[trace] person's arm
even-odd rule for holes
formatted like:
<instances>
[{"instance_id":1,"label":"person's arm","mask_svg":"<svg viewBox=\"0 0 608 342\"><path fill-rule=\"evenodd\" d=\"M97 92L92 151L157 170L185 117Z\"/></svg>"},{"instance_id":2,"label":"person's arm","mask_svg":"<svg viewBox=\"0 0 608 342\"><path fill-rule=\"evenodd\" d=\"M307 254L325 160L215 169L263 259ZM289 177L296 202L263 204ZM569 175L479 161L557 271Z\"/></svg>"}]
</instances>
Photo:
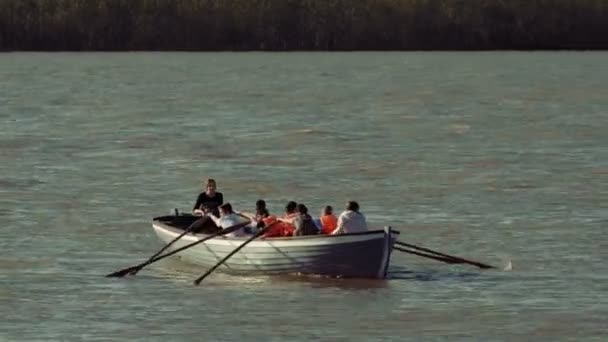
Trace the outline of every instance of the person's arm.
<instances>
[{"instance_id":1,"label":"person's arm","mask_svg":"<svg viewBox=\"0 0 608 342\"><path fill-rule=\"evenodd\" d=\"M255 214L253 214L245 212L233 212L237 215L244 218L250 222L248 226L253 229L258 228L259 222L262 222L262 220L257 220Z\"/></svg>"},{"instance_id":2,"label":"person's arm","mask_svg":"<svg viewBox=\"0 0 608 342\"><path fill-rule=\"evenodd\" d=\"M254 221L255 221L256 215L252 213L246 212L234 212L238 215L249 220Z\"/></svg>"},{"instance_id":3,"label":"person's arm","mask_svg":"<svg viewBox=\"0 0 608 342\"><path fill-rule=\"evenodd\" d=\"M277 222L278 221L286 223L293 225L294 225L294 223L295 217L291 217L289 218L277 218Z\"/></svg>"},{"instance_id":4,"label":"person's arm","mask_svg":"<svg viewBox=\"0 0 608 342\"><path fill-rule=\"evenodd\" d=\"M201 200L201 194L198 195L192 210L193 211L200 208Z\"/></svg>"},{"instance_id":5,"label":"person's arm","mask_svg":"<svg viewBox=\"0 0 608 342\"><path fill-rule=\"evenodd\" d=\"M344 216L342 213L338 218L337 226L330 234L330 235L334 235L339 234L343 231L344 223Z\"/></svg>"},{"instance_id":6,"label":"person's arm","mask_svg":"<svg viewBox=\"0 0 608 342\"><path fill-rule=\"evenodd\" d=\"M216 225L217 226L221 228L225 228L220 225L221 220L220 217L215 216L212 212L208 213L208 217L212 219Z\"/></svg>"},{"instance_id":7,"label":"person's arm","mask_svg":"<svg viewBox=\"0 0 608 342\"><path fill-rule=\"evenodd\" d=\"M202 194L203 193L199 194L192 210L192 213L195 215L202 215L203 213L200 209L201 204L202 206Z\"/></svg>"},{"instance_id":8,"label":"person's arm","mask_svg":"<svg viewBox=\"0 0 608 342\"><path fill-rule=\"evenodd\" d=\"M362 225L364 226L365 230L369 230L369 229L365 215L364 216L361 212Z\"/></svg>"},{"instance_id":9,"label":"person's arm","mask_svg":"<svg viewBox=\"0 0 608 342\"><path fill-rule=\"evenodd\" d=\"M321 233L323 232L323 225L320 219L321 218L312 218L312 220L318 232Z\"/></svg>"},{"instance_id":10,"label":"person's arm","mask_svg":"<svg viewBox=\"0 0 608 342\"><path fill-rule=\"evenodd\" d=\"M304 222L302 217L300 216L298 216L293 219L293 225L295 229L294 228L293 236L297 236L302 234L303 228L303 224Z\"/></svg>"}]
</instances>

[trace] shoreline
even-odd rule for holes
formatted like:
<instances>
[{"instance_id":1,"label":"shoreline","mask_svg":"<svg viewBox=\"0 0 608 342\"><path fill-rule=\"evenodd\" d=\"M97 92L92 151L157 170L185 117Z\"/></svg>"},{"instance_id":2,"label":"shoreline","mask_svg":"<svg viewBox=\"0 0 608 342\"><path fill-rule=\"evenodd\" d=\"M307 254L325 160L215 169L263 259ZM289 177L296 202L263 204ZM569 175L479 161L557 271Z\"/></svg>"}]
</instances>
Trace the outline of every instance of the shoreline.
<instances>
[{"instance_id":1,"label":"shoreline","mask_svg":"<svg viewBox=\"0 0 608 342\"><path fill-rule=\"evenodd\" d=\"M558 48L552 49L426 49L394 50L390 49L384 50L379 49L377 50L200 50L178 49L157 49L117 50L46 50L42 49L38 50L34 49L30 50L0 50L0 54L21 53L106 53L183 53L185 54L190 53L257 53L280 54L301 53L312 54L333 53L337 54L360 53L532 53L555 52L608 52L608 47L604 48L584 48L570 49L566 48L562 49Z\"/></svg>"}]
</instances>

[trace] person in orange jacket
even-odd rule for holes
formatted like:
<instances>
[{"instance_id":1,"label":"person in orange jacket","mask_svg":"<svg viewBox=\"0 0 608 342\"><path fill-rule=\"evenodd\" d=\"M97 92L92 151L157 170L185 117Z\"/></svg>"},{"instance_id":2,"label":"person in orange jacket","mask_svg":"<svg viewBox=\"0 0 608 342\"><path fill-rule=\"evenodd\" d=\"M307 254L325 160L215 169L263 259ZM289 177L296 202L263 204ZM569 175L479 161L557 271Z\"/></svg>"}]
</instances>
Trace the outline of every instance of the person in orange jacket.
<instances>
[{"instance_id":1,"label":"person in orange jacket","mask_svg":"<svg viewBox=\"0 0 608 342\"><path fill-rule=\"evenodd\" d=\"M333 214L333 210L332 206L328 205L324 209L321 216L320 217L320 221L322 226L321 230L322 234L330 234L336 229L337 225L337 219L335 215Z\"/></svg>"},{"instance_id":2,"label":"person in orange jacket","mask_svg":"<svg viewBox=\"0 0 608 342\"><path fill-rule=\"evenodd\" d=\"M285 208L285 215L281 218L275 218L279 222L270 227L268 231L264 235L264 237L281 237L292 236L295 228L291 222L296 215L297 215L296 210L297 203L293 201L289 201Z\"/></svg>"}]
</instances>

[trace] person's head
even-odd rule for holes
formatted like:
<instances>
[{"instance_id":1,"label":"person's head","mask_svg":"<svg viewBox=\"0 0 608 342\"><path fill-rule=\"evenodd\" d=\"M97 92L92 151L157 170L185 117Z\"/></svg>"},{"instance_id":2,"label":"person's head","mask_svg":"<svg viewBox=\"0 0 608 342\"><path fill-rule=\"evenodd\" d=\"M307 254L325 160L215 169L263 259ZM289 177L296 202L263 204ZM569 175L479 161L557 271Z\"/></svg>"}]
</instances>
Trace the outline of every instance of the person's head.
<instances>
[{"instance_id":1,"label":"person's head","mask_svg":"<svg viewBox=\"0 0 608 342\"><path fill-rule=\"evenodd\" d=\"M223 215L228 215L233 213L232 207L230 203L225 203L220 206L219 205L220 214Z\"/></svg>"},{"instance_id":2,"label":"person's head","mask_svg":"<svg viewBox=\"0 0 608 342\"><path fill-rule=\"evenodd\" d=\"M297 203L293 201L289 201L286 206L285 209L286 213L294 213L296 209Z\"/></svg>"},{"instance_id":3,"label":"person's head","mask_svg":"<svg viewBox=\"0 0 608 342\"><path fill-rule=\"evenodd\" d=\"M350 201L347 203L346 210L357 212L359 211L359 204L357 202L353 201Z\"/></svg>"},{"instance_id":4,"label":"person's head","mask_svg":"<svg viewBox=\"0 0 608 342\"><path fill-rule=\"evenodd\" d=\"M260 199L256 201L256 206L255 204L256 210L256 214L264 217L268 216L268 212L266 208L266 202L262 199Z\"/></svg>"},{"instance_id":5,"label":"person's head","mask_svg":"<svg viewBox=\"0 0 608 342\"><path fill-rule=\"evenodd\" d=\"M296 209L296 211L300 214L304 215L308 213L307 208L305 205L300 203L301 204L297 204Z\"/></svg>"},{"instance_id":6,"label":"person's head","mask_svg":"<svg viewBox=\"0 0 608 342\"><path fill-rule=\"evenodd\" d=\"M258 199L260 200L257 200L255 206L257 211L258 210L265 209L266 207L266 202L262 199Z\"/></svg>"},{"instance_id":7,"label":"person's head","mask_svg":"<svg viewBox=\"0 0 608 342\"><path fill-rule=\"evenodd\" d=\"M206 192L211 195L215 193L216 191L217 185L215 180L211 178L208 178L205 185L206 187Z\"/></svg>"},{"instance_id":8,"label":"person's head","mask_svg":"<svg viewBox=\"0 0 608 342\"><path fill-rule=\"evenodd\" d=\"M332 215L333 213L333 207L329 205L325 207L323 211L323 215Z\"/></svg>"}]
</instances>

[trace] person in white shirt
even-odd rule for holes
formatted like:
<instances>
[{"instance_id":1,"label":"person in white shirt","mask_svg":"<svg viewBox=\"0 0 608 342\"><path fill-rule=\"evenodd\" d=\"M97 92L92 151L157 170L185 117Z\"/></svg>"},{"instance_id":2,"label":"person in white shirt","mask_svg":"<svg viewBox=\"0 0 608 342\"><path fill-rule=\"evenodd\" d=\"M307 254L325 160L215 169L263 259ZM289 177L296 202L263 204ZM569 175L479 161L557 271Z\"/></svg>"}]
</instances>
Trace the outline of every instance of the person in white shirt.
<instances>
[{"instance_id":1,"label":"person in white shirt","mask_svg":"<svg viewBox=\"0 0 608 342\"><path fill-rule=\"evenodd\" d=\"M241 216L233 212L232 207L230 203L226 203L219 206L220 216L218 217L211 213L208 214L210 218L214 221L216 225L222 229L225 229L238 224L242 222ZM230 233L223 235L229 237L237 237L246 235L244 227Z\"/></svg>"},{"instance_id":2,"label":"person in white shirt","mask_svg":"<svg viewBox=\"0 0 608 342\"><path fill-rule=\"evenodd\" d=\"M336 229L330 235L363 232L368 231L368 228L365 216L359 212L359 206L357 202L353 201L349 201L346 206L346 210L339 215Z\"/></svg>"}]
</instances>

